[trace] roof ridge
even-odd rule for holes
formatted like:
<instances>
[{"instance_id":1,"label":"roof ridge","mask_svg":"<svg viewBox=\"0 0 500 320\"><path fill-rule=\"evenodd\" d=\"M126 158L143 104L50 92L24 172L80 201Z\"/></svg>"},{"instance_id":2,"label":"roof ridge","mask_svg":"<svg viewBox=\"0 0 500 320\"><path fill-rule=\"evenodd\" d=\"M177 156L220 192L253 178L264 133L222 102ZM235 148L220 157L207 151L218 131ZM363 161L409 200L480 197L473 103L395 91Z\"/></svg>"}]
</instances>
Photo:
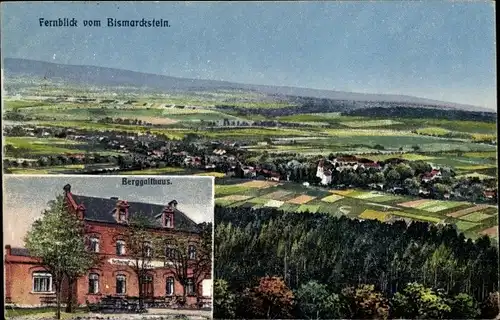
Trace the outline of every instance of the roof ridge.
<instances>
[{"instance_id":1,"label":"roof ridge","mask_svg":"<svg viewBox=\"0 0 500 320\"><path fill-rule=\"evenodd\" d=\"M128 201L128 203L132 208L133 211L141 212L155 219L158 217L161 212L168 204L159 204L147 202L132 201ZM89 204L95 201L102 201L102 210L108 211L109 207L113 206L114 207L117 200L106 197L101 197L73 194L78 204L85 203ZM179 230L187 229L193 231L198 229L198 224L185 213L177 208L174 208L175 215L177 216L176 220L179 219L181 224ZM100 218L105 218L102 214L91 212L89 207L85 216L85 220L96 221L101 221ZM102 220L104 222L114 222L109 219ZM148 206L150 208L144 208L144 206ZM96 211L95 207L93 211ZM141 206L143 207L141 211Z\"/></svg>"}]
</instances>

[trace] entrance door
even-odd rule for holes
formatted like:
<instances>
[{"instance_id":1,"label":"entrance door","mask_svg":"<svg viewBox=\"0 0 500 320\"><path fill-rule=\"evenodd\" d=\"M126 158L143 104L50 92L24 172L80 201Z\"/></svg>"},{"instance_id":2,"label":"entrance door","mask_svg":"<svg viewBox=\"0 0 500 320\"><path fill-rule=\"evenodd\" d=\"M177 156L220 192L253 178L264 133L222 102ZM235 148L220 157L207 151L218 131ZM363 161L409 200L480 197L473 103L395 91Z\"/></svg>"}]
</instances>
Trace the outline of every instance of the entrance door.
<instances>
[{"instance_id":1,"label":"entrance door","mask_svg":"<svg viewBox=\"0 0 500 320\"><path fill-rule=\"evenodd\" d=\"M151 275L146 275L145 277L144 275L142 286L143 287L142 290L143 293L145 298L153 298L154 296L154 287L153 276Z\"/></svg>"}]
</instances>

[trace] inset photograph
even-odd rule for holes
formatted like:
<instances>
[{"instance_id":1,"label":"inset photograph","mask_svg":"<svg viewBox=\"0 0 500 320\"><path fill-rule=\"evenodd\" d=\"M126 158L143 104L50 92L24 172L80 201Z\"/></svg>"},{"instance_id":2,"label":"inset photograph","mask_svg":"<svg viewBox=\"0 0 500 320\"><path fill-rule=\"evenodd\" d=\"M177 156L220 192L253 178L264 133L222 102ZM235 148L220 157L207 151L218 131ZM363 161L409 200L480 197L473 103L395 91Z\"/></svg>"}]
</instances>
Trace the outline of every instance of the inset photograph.
<instances>
[{"instance_id":1,"label":"inset photograph","mask_svg":"<svg viewBox=\"0 0 500 320\"><path fill-rule=\"evenodd\" d=\"M213 177L147 176L18 176L6 175L5 179L3 216L5 253L4 262L6 308L21 314L26 308L45 308L49 317L61 318L61 313L111 313L115 314L138 313L211 317L212 299L212 247L214 202Z\"/></svg>"}]
</instances>

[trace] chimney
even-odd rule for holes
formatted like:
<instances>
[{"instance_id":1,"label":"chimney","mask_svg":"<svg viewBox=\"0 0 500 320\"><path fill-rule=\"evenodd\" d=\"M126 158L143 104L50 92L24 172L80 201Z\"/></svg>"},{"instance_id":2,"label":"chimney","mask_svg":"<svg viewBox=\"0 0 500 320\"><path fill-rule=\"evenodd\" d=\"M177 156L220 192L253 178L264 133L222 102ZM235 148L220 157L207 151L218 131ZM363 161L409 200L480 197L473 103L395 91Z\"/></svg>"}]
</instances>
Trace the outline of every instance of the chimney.
<instances>
[{"instance_id":1,"label":"chimney","mask_svg":"<svg viewBox=\"0 0 500 320\"><path fill-rule=\"evenodd\" d=\"M70 193L71 191L71 186L70 184L66 184L63 188L63 189L65 192L66 193Z\"/></svg>"},{"instance_id":2,"label":"chimney","mask_svg":"<svg viewBox=\"0 0 500 320\"><path fill-rule=\"evenodd\" d=\"M78 219L83 219L83 213L84 209L83 205L78 205L73 197L72 193L71 192L71 186L70 184L66 184L63 188L63 189L65 193L65 201L68 209L70 213L77 215Z\"/></svg>"},{"instance_id":3,"label":"chimney","mask_svg":"<svg viewBox=\"0 0 500 320\"><path fill-rule=\"evenodd\" d=\"M168 206L173 208L174 210L177 206L178 202L175 200L173 200L169 202L168 205Z\"/></svg>"}]
</instances>

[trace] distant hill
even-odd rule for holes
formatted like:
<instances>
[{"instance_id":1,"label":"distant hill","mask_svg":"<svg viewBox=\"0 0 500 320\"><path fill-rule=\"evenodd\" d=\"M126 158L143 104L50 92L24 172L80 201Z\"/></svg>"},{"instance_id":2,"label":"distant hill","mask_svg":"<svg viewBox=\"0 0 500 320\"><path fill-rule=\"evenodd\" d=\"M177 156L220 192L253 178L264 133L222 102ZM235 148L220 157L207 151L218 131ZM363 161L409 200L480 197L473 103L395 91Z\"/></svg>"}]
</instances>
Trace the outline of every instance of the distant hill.
<instances>
[{"instance_id":1,"label":"distant hill","mask_svg":"<svg viewBox=\"0 0 500 320\"><path fill-rule=\"evenodd\" d=\"M174 90L187 91L192 90L229 89L255 91L270 95L286 97L308 97L318 99L328 99L333 100L399 103L409 104L419 107L425 107L451 109L482 112L494 112L496 111L475 106L427 99L403 95L375 94L369 94L293 87L244 84L222 81L181 78L162 75L150 74L132 71L102 67L92 66L67 65L31 60L10 58L4 58L3 62L4 74L7 82L10 76L31 76L52 79L57 79L76 84L86 84L100 86L127 86L141 88L145 87L158 90Z\"/></svg>"}]
</instances>

